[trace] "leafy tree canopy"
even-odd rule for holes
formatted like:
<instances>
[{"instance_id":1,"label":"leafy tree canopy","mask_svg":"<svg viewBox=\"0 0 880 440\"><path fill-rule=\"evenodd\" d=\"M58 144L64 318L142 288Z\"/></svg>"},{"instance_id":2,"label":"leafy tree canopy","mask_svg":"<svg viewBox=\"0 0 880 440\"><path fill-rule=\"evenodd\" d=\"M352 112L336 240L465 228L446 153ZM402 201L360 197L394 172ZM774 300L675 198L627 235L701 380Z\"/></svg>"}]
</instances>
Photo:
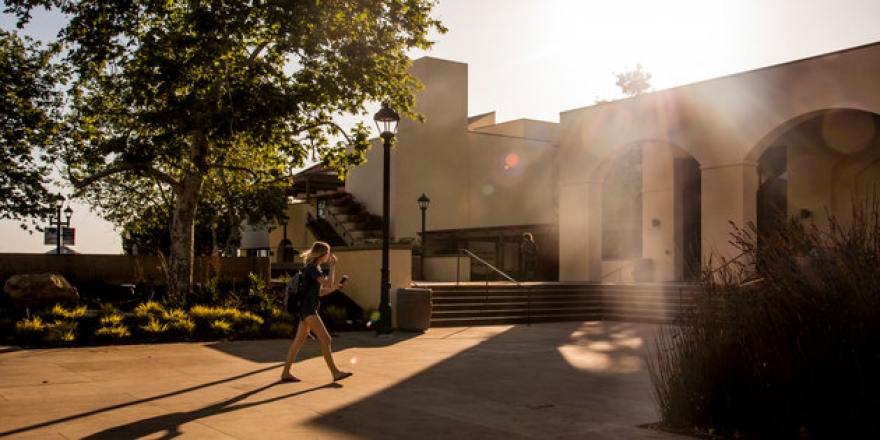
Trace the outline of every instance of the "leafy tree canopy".
<instances>
[{"instance_id":1,"label":"leafy tree canopy","mask_svg":"<svg viewBox=\"0 0 880 440\"><path fill-rule=\"evenodd\" d=\"M388 101L404 116L416 117L411 111L419 82L407 72L410 62L405 52L413 48L429 49L428 32L446 30L429 16L435 0L212 0L6 0L7 12L16 13L23 25L34 7L58 8L71 19L59 37L70 46L66 61L74 71L64 148L69 177L80 193L110 193L120 181L167 187L174 198L169 265L172 295L185 294L192 285L193 227L206 182L216 182L225 170L230 181L245 175L254 182L270 182L288 174L289 168L301 165L308 152L318 152L325 163L342 168L362 162L369 132L362 124L345 133L335 121L340 114L368 115L370 102ZM343 135L343 142L331 145L331 139Z\"/></svg>"},{"instance_id":2,"label":"leafy tree canopy","mask_svg":"<svg viewBox=\"0 0 880 440\"><path fill-rule=\"evenodd\" d=\"M22 228L30 229L36 225L36 220L50 216L54 210L55 196L49 192L51 152L44 149L58 130L53 117L60 101L60 94L55 90L59 80L57 67L50 62L58 46L45 48L28 37L21 37L15 31L0 30L0 219L11 219L21 221Z\"/></svg>"},{"instance_id":3,"label":"leafy tree canopy","mask_svg":"<svg viewBox=\"0 0 880 440\"><path fill-rule=\"evenodd\" d=\"M634 70L621 73L616 73L614 74L617 79L616 85L618 86L625 95L632 97L643 93L651 88L650 82L652 75L644 70L642 65L639 63Z\"/></svg>"}]
</instances>

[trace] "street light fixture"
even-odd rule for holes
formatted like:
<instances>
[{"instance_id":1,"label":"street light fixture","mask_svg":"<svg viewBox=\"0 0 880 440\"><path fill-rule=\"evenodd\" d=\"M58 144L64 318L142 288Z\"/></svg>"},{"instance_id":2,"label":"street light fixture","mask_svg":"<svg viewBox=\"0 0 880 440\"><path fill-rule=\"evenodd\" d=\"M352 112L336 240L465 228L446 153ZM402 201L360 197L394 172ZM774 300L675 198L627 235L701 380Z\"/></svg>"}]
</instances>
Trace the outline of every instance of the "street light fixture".
<instances>
[{"instance_id":1,"label":"street light fixture","mask_svg":"<svg viewBox=\"0 0 880 440\"><path fill-rule=\"evenodd\" d=\"M424 269L424 261L427 253L426 252L426 212L430 203L430 200L424 193L417 199L419 208L421 211L421 238L422 242L420 264L420 275L422 280L425 280Z\"/></svg>"},{"instance_id":2,"label":"street light fixture","mask_svg":"<svg viewBox=\"0 0 880 440\"><path fill-rule=\"evenodd\" d=\"M392 333L392 321L390 299L389 254L390 180L390 151L400 118L397 112L392 109L387 102L383 102L381 109L373 117L383 143L384 150L383 173L383 206L382 257L380 301L379 308L379 318L376 328L377 335Z\"/></svg>"},{"instance_id":3,"label":"street light fixture","mask_svg":"<svg viewBox=\"0 0 880 440\"><path fill-rule=\"evenodd\" d=\"M56 255L61 255L61 250L64 233L63 232L65 228L70 228L70 222L73 212L72 208L68 205L63 211L67 222L62 222L62 208L66 199L60 193L56 195L56 214L55 219L57 227L56 232L57 232Z\"/></svg>"}]
</instances>

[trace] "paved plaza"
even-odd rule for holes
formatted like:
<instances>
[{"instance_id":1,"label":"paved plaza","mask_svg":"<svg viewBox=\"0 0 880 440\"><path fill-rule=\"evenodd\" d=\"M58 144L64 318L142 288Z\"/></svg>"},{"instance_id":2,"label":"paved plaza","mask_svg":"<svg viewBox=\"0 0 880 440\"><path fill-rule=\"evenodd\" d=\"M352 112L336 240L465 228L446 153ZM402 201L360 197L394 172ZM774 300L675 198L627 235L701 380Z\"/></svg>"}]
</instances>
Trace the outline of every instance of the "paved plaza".
<instances>
[{"instance_id":1,"label":"paved plaza","mask_svg":"<svg viewBox=\"0 0 880 440\"><path fill-rule=\"evenodd\" d=\"M341 368L354 372L354 376L334 384L314 340L307 342L293 371L303 382L279 383L280 367L290 341L272 340L24 350L0 346L0 438L66 439L200 438L211 439L416 439L445 438L468 439L564 438L579 439L686 439L638 426L658 421L643 357L659 326L612 322L576 322L507 326L433 328L424 333L397 332L390 336L377 337L371 332L345 332L334 338L335 359Z\"/></svg>"}]
</instances>

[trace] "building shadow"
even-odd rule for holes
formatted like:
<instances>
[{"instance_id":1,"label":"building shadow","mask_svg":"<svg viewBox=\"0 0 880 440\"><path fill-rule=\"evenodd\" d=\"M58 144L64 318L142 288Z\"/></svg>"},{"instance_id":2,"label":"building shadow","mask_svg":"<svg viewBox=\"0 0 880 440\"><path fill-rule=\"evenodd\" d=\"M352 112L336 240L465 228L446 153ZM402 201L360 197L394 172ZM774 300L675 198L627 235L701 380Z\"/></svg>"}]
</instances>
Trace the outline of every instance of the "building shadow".
<instances>
[{"instance_id":1,"label":"building shadow","mask_svg":"<svg viewBox=\"0 0 880 440\"><path fill-rule=\"evenodd\" d=\"M659 419L652 403L650 380L644 358L658 326L612 322L579 322L551 325L515 326L506 331L431 367L368 398L315 419L311 423L339 432L340 436L365 439L420 438L628 438L627 432ZM598 435L597 429L613 433L609 436Z\"/></svg>"}]
</instances>

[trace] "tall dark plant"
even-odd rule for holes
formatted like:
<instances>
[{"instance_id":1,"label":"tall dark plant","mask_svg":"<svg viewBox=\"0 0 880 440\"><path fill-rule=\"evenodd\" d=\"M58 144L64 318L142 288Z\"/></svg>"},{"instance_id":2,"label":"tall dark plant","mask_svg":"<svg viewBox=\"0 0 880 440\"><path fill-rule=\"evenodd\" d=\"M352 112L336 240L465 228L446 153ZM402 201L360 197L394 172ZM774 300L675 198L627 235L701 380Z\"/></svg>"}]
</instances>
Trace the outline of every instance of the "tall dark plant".
<instances>
[{"instance_id":1,"label":"tall dark plant","mask_svg":"<svg viewBox=\"0 0 880 440\"><path fill-rule=\"evenodd\" d=\"M707 268L703 278L703 295L679 326L664 328L656 339L647 361L662 422L669 428L689 430L696 426L723 434L745 433L767 438L877 438L880 434L880 380L876 373L880 367L880 229L877 199L864 203L854 203L852 221L842 222L832 214L824 228L791 220L758 241L755 225L733 231L733 242L743 253L743 258L721 270Z\"/></svg>"}]
</instances>

